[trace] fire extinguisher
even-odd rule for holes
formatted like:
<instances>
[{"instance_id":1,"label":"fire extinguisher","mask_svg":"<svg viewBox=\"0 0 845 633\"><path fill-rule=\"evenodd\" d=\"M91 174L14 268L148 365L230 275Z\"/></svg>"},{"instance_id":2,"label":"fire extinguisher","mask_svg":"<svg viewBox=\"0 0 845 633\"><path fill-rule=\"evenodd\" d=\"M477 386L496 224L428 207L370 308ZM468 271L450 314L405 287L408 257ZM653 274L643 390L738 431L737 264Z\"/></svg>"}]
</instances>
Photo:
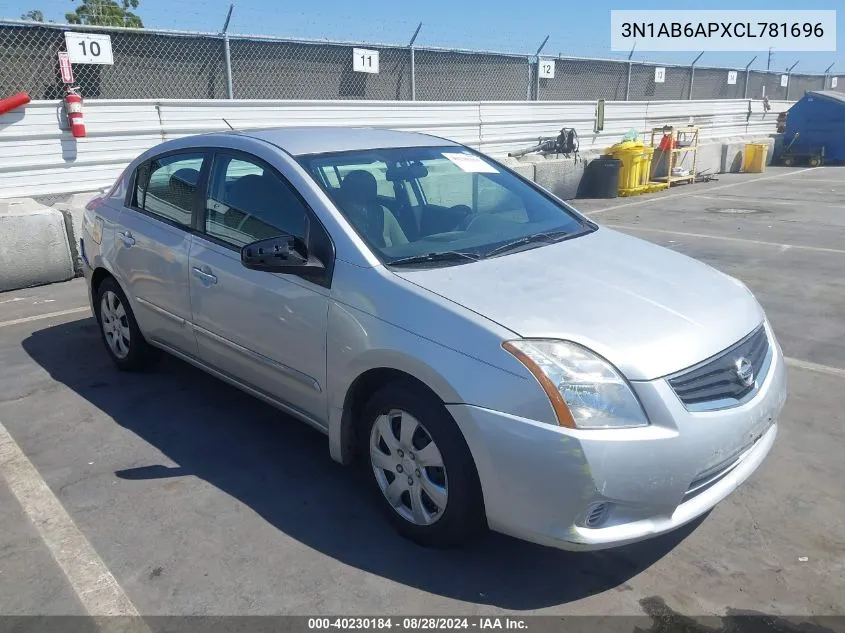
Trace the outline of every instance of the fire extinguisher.
<instances>
[{"instance_id":1,"label":"fire extinguisher","mask_svg":"<svg viewBox=\"0 0 845 633\"><path fill-rule=\"evenodd\" d=\"M68 87L64 102L72 135L76 138L82 138L86 137L86 130L84 122L82 97L78 92L78 88L72 87Z\"/></svg>"}]
</instances>

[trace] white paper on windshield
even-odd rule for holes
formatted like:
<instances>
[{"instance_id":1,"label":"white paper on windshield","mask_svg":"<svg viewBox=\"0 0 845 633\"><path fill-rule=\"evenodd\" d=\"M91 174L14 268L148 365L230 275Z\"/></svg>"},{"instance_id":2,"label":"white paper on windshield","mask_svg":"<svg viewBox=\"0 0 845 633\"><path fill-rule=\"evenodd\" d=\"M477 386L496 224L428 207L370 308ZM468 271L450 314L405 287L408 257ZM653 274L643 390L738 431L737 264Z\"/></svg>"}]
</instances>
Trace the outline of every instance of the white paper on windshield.
<instances>
[{"instance_id":1,"label":"white paper on windshield","mask_svg":"<svg viewBox=\"0 0 845 633\"><path fill-rule=\"evenodd\" d=\"M497 169L479 157L474 155L461 153L442 153L443 156L459 167L462 171L470 173L499 173Z\"/></svg>"}]
</instances>

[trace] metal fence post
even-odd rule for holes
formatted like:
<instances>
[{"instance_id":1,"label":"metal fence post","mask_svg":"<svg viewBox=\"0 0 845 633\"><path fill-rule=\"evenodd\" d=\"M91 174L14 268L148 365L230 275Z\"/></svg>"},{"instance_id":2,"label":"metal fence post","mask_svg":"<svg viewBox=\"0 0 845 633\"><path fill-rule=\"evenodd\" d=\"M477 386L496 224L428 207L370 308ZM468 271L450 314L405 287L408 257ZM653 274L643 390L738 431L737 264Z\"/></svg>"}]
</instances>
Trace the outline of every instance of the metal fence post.
<instances>
[{"instance_id":1,"label":"metal fence post","mask_svg":"<svg viewBox=\"0 0 845 633\"><path fill-rule=\"evenodd\" d=\"M630 89L632 73L632 64L634 63L629 60L627 63L627 76L625 94L625 101L628 101L630 96Z\"/></svg>"},{"instance_id":2,"label":"metal fence post","mask_svg":"<svg viewBox=\"0 0 845 633\"><path fill-rule=\"evenodd\" d=\"M752 63L756 60L757 56L755 55L745 67L745 83L744 88L743 99L747 99L748 86L750 73L749 69Z\"/></svg>"},{"instance_id":3,"label":"metal fence post","mask_svg":"<svg viewBox=\"0 0 845 633\"><path fill-rule=\"evenodd\" d=\"M789 101L789 95L791 79L791 72L799 62L797 60L787 71L787 80L786 91L784 100Z\"/></svg>"},{"instance_id":4,"label":"metal fence post","mask_svg":"<svg viewBox=\"0 0 845 633\"><path fill-rule=\"evenodd\" d=\"M422 22L420 22L417 27L409 43L410 57L410 73L411 95L411 100L416 101L416 87L415 64L415 49L414 44L422 26Z\"/></svg>"},{"instance_id":5,"label":"metal fence post","mask_svg":"<svg viewBox=\"0 0 845 633\"><path fill-rule=\"evenodd\" d=\"M526 60L526 69L527 73L526 80L526 100L529 101L531 100L532 88L532 64L531 57L527 55Z\"/></svg>"},{"instance_id":6,"label":"metal fence post","mask_svg":"<svg viewBox=\"0 0 845 633\"><path fill-rule=\"evenodd\" d=\"M230 47L229 36L227 32L233 9L233 4L230 5L224 25L223 30L224 56L225 74L227 85L227 98L231 100L233 97L233 86Z\"/></svg>"},{"instance_id":7,"label":"metal fence post","mask_svg":"<svg viewBox=\"0 0 845 633\"><path fill-rule=\"evenodd\" d=\"M705 52L701 52L693 61L690 68L691 71L690 76L689 89L688 100L692 100L693 86L694 84L695 66L697 62Z\"/></svg>"},{"instance_id":8,"label":"metal fence post","mask_svg":"<svg viewBox=\"0 0 845 633\"><path fill-rule=\"evenodd\" d=\"M822 90L827 90L829 74L832 68L835 64L836 63L832 63L832 64L828 66L826 70L824 72L823 79L823 83Z\"/></svg>"}]
</instances>

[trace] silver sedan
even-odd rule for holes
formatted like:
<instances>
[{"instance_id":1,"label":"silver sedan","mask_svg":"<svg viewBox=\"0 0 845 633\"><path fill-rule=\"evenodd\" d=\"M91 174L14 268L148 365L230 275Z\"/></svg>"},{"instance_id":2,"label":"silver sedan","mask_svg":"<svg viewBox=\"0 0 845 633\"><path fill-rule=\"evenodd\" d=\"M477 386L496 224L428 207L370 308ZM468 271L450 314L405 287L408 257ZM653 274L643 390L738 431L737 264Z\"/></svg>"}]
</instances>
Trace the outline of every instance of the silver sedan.
<instances>
[{"instance_id":1,"label":"silver sedan","mask_svg":"<svg viewBox=\"0 0 845 633\"><path fill-rule=\"evenodd\" d=\"M91 201L84 216L81 249L92 304L108 352L120 370L147 369L164 350L314 426L328 436L331 456L341 463L363 463L384 513L402 534L424 545L456 545L487 528L563 549L596 549L620 545L670 531L705 513L751 475L772 448L787 390L782 352L759 304L742 283L690 258L600 226L538 186L491 159L454 142L422 134L351 128L291 128L193 136L163 143L134 160L109 192Z\"/></svg>"}]
</instances>

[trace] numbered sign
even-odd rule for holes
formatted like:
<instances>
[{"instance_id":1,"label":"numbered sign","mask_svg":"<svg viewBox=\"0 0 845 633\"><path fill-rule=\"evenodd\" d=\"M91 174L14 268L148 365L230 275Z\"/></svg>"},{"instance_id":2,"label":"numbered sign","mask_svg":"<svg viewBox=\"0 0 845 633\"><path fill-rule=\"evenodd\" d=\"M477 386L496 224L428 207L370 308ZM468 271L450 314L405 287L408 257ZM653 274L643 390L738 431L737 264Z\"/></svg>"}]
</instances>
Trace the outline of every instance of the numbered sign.
<instances>
[{"instance_id":1,"label":"numbered sign","mask_svg":"<svg viewBox=\"0 0 845 633\"><path fill-rule=\"evenodd\" d=\"M555 70L555 64L554 60L540 60L539 63L540 70L539 75L540 78L554 78Z\"/></svg>"},{"instance_id":2,"label":"numbered sign","mask_svg":"<svg viewBox=\"0 0 845 633\"><path fill-rule=\"evenodd\" d=\"M665 83L666 70L665 67L656 67L654 75L654 83Z\"/></svg>"},{"instance_id":3,"label":"numbered sign","mask_svg":"<svg viewBox=\"0 0 845 633\"><path fill-rule=\"evenodd\" d=\"M96 34L69 32L65 32L66 48L72 63L77 64L99 64L114 65L110 35Z\"/></svg>"},{"instance_id":4,"label":"numbered sign","mask_svg":"<svg viewBox=\"0 0 845 633\"><path fill-rule=\"evenodd\" d=\"M375 74L379 74L379 51L359 48L353 48L353 70L356 72L361 72Z\"/></svg>"},{"instance_id":5,"label":"numbered sign","mask_svg":"<svg viewBox=\"0 0 845 633\"><path fill-rule=\"evenodd\" d=\"M837 88L838 84L838 77L832 77L831 80L831 87L833 88Z\"/></svg>"},{"instance_id":6,"label":"numbered sign","mask_svg":"<svg viewBox=\"0 0 845 633\"><path fill-rule=\"evenodd\" d=\"M729 71L728 74L727 83L730 85L735 85L737 82L737 71Z\"/></svg>"},{"instance_id":7,"label":"numbered sign","mask_svg":"<svg viewBox=\"0 0 845 633\"><path fill-rule=\"evenodd\" d=\"M781 87L787 87L788 83L788 75L783 74L785 75L781 75L780 79L780 83Z\"/></svg>"},{"instance_id":8,"label":"numbered sign","mask_svg":"<svg viewBox=\"0 0 845 633\"><path fill-rule=\"evenodd\" d=\"M62 82L66 84L71 84L74 82L70 58L67 52L60 51L58 54L58 58Z\"/></svg>"}]
</instances>

